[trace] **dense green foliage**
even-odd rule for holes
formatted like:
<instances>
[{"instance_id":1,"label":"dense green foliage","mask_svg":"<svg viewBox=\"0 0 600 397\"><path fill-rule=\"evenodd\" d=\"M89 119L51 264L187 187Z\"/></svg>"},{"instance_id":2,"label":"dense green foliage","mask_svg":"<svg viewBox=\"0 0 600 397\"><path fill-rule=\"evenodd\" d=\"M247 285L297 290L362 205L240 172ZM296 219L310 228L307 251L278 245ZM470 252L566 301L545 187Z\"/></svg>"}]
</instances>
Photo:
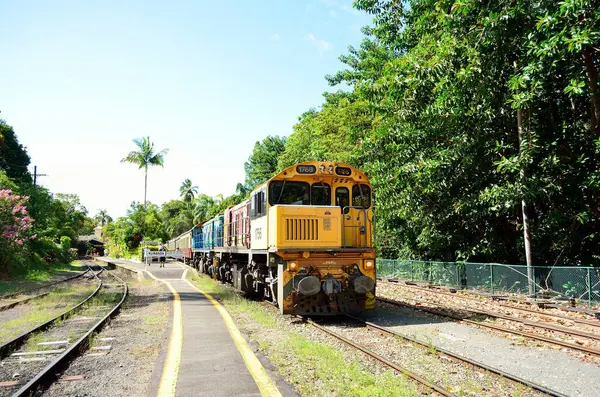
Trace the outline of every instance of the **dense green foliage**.
<instances>
[{"instance_id":1,"label":"dense green foliage","mask_svg":"<svg viewBox=\"0 0 600 397\"><path fill-rule=\"evenodd\" d=\"M246 176L245 184L248 189L252 189L270 178L277 170L278 157L284 150L286 141L286 137L269 136L260 142L256 142L251 155L248 160L244 165Z\"/></svg>"},{"instance_id":2,"label":"dense green foliage","mask_svg":"<svg viewBox=\"0 0 600 397\"><path fill-rule=\"evenodd\" d=\"M6 177L16 180L24 182L31 179L31 176L28 172L28 166L30 162L30 159L24 147L19 143L16 135L11 126L7 125L4 120L0 120L0 169Z\"/></svg>"},{"instance_id":3,"label":"dense green foliage","mask_svg":"<svg viewBox=\"0 0 600 397\"><path fill-rule=\"evenodd\" d=\"M0 216L0 232L2 239L0 246L0 278L23 276L29 273L48 270L53 263L68 263L72 258L69 249L79 235L91 234L95 225L94 221L87 217L87 210L81 204L78 196L71 194L57 194L53 196L47 189L34 185L27 168L31 160L24 147L18 143L18 139L12 128L0 119L0 189L3 193L0 198L0 212L6 216Z\"/></svg>"}]
</instances>

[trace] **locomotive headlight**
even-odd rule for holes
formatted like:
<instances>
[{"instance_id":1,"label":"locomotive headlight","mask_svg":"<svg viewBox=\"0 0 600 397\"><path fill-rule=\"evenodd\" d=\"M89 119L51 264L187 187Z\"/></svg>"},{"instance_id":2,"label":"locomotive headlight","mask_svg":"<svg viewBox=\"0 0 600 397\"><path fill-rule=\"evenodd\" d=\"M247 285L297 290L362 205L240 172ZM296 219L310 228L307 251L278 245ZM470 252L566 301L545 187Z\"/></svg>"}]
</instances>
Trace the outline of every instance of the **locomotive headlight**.
<instances>
[{"instance_id":1,"label":"locomotive headlight","mask_svg":"<svg viewBox=\"0 0 600 397\"><path fill-rule=\"evenodd\" d=\"M302 255L304 257L302 258L308 259L310 256L310 252L306 251L304 251Z\"/></svg>"},{"instance_id":2,"label":"locomotive headlight","mask_svg":"<svg viewBox=\"0 0 600 397\"><path fill-rule=\"evenodd\" d=\"M294 272L298 270L298 266L297 262L290 262L288 267L289 269L289 271Z\"/></svg>"},{"instance_id":3,"label":"locomotive headlight","mask_svg":"<svg viewBox=\"0 0 600 397\"><path fill-rule=\"evenodd\" d=\"M374 265L374 262L371 260L366 260L364 263L364 268L367 269L373 269Z\"/></svg>"},{"instance_id":4,"label":"locomotive headlight","mask_svg":"<svg viewBox=\"0 0 600 397\"><path fill-rule=\"evenodd\" d=\"M333 173L333 166L331 165L328 166L328 171L330 174Z\"/></svg>"},{"instance_id":5,"label":"locomotive headlight","mask_svg":"<svg viewBox=\"0 0 600 397\"><path fill-rule=\"evenodd\" d=\"M320 164L322 165L319 165L319 169L320 173L324 173L325 168L324 165Z\"/></svg>"}]
</instances>

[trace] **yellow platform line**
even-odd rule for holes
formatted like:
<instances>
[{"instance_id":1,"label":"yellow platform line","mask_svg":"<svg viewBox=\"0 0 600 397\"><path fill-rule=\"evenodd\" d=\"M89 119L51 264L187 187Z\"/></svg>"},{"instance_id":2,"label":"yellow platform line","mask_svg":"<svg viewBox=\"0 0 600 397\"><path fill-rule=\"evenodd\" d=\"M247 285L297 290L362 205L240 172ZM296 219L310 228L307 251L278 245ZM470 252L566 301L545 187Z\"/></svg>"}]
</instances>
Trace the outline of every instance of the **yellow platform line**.
<instances>
[{"instance_id":1,"label":"yellow platform line","mask_svg":"<svg viewBox=\"0 0 600 397\"><path fill-rule=\"evenodd\" d=\"M181 359L183 340L183 325L181 311L181 301L179 295L169 282L157 278L149 272L147 272L152 278L167 285L174 297L173 306L173 319L172 330L167 351L160 382L156 396L159 397L175 397L177 382Z\"/></svg>"},{"instance_id":2,"label":"yellow platform line","mask_svg":"<svg viewBox=\"0 0 600 397\"><path fill-rule=\"evenodd\" d=\"M186 279L185 281L194 289L203 294L215 307L223 319L236 346L241 354L250 373L254 379L263 397L283 397L273 382L260 362L249 346L236 326L233 320L225 308L208 293L201 290Z\"/></svg>"}]
</instances>

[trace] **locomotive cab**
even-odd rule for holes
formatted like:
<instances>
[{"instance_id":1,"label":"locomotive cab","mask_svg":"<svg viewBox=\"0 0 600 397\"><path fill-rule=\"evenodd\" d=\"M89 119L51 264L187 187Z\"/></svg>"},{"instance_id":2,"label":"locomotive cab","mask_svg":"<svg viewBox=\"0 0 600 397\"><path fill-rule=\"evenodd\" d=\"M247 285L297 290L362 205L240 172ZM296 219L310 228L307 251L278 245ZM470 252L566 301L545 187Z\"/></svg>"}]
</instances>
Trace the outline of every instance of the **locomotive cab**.
<instances>
[{"instance_id":1,"label":"locomotive cab","mask_svg":"<svg viewBox=\"0 0 600 397\"><path fill-rule=\"evenodd\" d=\"M289 167L254 191L251 200L251 249L266 249L268 261L265 280L268 285L266 295L271 295L282 313L297 314L334 314L375 308L375 254L372 247L372 210L371 189L367 176L355 169L343 164L323 162L308 162Z\"/></svg>"}]
</instances>

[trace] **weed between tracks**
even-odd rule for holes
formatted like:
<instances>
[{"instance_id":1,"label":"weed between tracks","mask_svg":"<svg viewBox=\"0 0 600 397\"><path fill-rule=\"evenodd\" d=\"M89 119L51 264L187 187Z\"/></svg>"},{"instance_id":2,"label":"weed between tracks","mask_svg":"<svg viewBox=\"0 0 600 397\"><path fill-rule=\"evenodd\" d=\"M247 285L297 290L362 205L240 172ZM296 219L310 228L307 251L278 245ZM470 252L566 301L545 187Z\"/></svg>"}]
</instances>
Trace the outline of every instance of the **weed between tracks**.
<instances>
[{"instance_id":1,"label":"weed between tracks","mask_svg":"<svg viewBox=\"0 0 600 397\"><path fill-rule=\"evenodd\" d=\"M241 296L234 290L217 283L205 275L190 278L201 290L213 294L231 313L240 326L250 332L250 337L260 345L261 349L288 382L294 386L301 395L310 396L414 396L419 395L414 387L410 385L404 376L396 376L389 370L374 373L364 362L364 358L360 353L350 354L345 350L316 340L323 339L319 331L303 325L290 325L289 318L282 316L259 302L249 300Z\"/></svg>"},{"instance_id":2,"label":"weed between tracks","mask_svg":"<svg viewBox=\"0 0 600 397\"><path fill-rule=\"evenodd\" d=\"M41 324L55 317L80 302L86 296L92 292L95 286L86 283L70 287L64 287L56 289L46 296L29 302L17 308L19 314L17 318L4 320L0 329L0 344L7 342L12 339L36 326Z\"/></svg>"}]
</instances>

